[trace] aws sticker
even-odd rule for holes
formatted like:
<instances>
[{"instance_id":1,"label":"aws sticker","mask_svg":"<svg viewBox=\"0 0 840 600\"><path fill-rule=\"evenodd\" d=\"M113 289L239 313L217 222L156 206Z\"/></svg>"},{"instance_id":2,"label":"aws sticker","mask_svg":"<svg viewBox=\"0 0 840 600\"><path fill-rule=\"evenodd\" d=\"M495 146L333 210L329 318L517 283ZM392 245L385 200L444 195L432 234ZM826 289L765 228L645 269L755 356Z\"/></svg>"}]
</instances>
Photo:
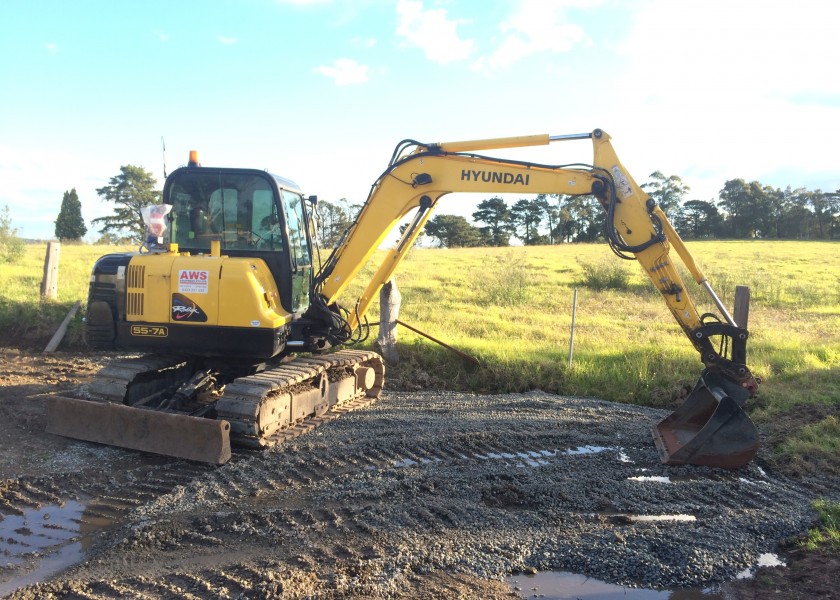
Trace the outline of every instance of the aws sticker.
<instances>
[{"instance_id":1,"label":"aws sticker","mask_svg":"<svg viewBox=\"0 0 840 600\"><path fill-rule=\"evenodd\" d=\"M180 293L199 294L207 294L209 283L209 271L189 269L182 269L178 271L178 289Z\"/></svg>"},{"instance_id":2,"label":"aws sticker","mask_svg":"<svg viewBox=\"0 0 840 600\"><path fill-rule=\"evenodd\" d=\"M207 322L207 315L195 302L183 295L175 292L172 296L172 305L171 310L173 320L178 321L203 322Z\"/></svg>"}]
</instances>

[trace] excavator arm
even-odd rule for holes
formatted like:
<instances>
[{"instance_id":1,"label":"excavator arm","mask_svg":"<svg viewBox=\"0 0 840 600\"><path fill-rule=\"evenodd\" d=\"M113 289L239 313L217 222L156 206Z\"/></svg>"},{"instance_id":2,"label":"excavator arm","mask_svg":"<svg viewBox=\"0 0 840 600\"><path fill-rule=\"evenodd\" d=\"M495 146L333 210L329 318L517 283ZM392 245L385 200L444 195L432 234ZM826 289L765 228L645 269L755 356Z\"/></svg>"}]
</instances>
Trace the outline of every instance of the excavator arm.
<instances>
[{"instance_id":1,"label":"excavator arm","mask_svg":"<svg viewBox=\"0 0 840 600\"><path fill-rule=\"evenodd\" d=\"M329 313L337 325L336 342L348 341L383 284L387 282L424 227L442 196L453 192L594 195L606 212L605 237L616 255L637 260L662 296L675 319L698 352L706 369L684 406L654 427L654 437L664 462L671 464L693 463L736 468L750 461L757 449L757 432L741 408L758 386L746 365L747 330L735 322L659 206L644 192L620 162L607 133L596 129L592 133L554 136L541 135L433 144L405 140L398 145L387 168L375 182L361 211L313 281L312 301L322 312ZM483 155L484 150L527 147L590 138L594 152L591 164L549 165ZM345 318L334 318L342 312L336 301L396 225L414 209L416 214L394 247L387 254L365 289ZM721 315L700 315L674 263L672 252L676 254L698 284L708 292Z\"/></svg>"}]
</instances>

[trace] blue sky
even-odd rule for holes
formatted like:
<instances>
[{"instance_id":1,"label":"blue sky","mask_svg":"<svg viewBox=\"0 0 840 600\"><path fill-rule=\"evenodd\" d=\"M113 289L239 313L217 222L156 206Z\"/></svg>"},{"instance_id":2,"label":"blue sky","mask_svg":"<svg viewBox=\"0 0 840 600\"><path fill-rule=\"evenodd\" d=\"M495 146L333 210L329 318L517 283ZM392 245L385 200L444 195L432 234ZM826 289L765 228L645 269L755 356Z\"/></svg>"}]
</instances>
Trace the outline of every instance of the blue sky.
<instances>
[{"instance_id":1,"label":"blue sky","mask_svg":"<svg viewBox=\"0 0 840 600\"><path fill-rule=\"evenodd\" d=\"M796 3L752 0L687 2L672 0L409 0L68 1L0 0L0 81L0 207L8 204L13 225L24 238L51 238L64 191L76 187L87 222L111 210L95 193L126 164L143 166L163 182L162 136L169 171L186 162L189 149L198 149L204 165L266 168L298 182L306 192L327 200L363 201L373 181L384 169L396 143L405 138L429 142L544 133L579 133L601 128L609 132L624 164L641 183L655 170L681 177L692 188L688 198L714 200L726 180L737 177L774 186L840 189L840 86L837 29L840 6L834 0L801 0ZM545 163L588 162L592 157L589 142L570 142L505 154ZM454 194L438 211L468 216L482 197Z\"/></svg>"}]
</instances>

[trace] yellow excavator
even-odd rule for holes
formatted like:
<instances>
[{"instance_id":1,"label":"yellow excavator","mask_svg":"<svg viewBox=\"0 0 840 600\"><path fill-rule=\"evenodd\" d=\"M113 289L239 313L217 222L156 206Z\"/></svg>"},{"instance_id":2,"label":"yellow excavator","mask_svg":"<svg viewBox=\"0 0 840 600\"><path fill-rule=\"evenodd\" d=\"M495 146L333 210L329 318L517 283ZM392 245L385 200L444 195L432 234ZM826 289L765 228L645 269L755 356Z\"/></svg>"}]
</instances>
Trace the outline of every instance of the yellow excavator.
<instances>
[{"instance_id":1,"label":"yellow excavator","mask_svg":"<svg viewBox=\"0 0 840 600\"><path fill-rule=\"evenodd\" d=\"M322 261L315 234L316 197L306 197L294 182L262 170L202 167L193 151L189 163L166 177L162 203L146 214L147 238L137 253L109 254L97 260L91 276L85 330L87 342L93 349L146 354L114 360L95 377L83 398L53 397L48 408L48 432L69 437L218 464L231 458L230 445L270 446L328 413L338 413L377 399L384 383L384 363L377 353L346 348L366 338L365 312L415 241L441 198L451 192L594 195L606 211L605 239L616 255L638 261L699 354L705 369L684 405L653 427L654 440L663 463L735 468L748 464L758 450L758 432L742 407L758 386L746 364L747 329L737 323L715 292L660 208L636 183L617 157L608 134L598 129L586 134L530 136L429 144L404 139L395 149L386 169L373 185L366 202L335 248ZM595 153L591 164L553 165L486 156L485 150L516 148L590 139ZM340 306L339 298L391 231L414 210L413 217L358 299ZM710 297L721 315L698 313L673 260L672 250Z\"/></svg>"}]
</instances>

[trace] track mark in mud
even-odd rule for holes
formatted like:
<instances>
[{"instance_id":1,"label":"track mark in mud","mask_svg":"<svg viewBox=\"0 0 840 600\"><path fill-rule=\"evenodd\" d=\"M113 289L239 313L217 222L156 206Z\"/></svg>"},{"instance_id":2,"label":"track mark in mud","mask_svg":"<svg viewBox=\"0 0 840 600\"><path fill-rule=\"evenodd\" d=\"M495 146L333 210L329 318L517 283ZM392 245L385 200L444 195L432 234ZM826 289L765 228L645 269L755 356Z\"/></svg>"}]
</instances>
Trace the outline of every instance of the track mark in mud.
<instances>
[{"instance_id":1,"label":"track mark in mud","mask_svg":"<svg viewBox=\"0 0 840 600\"><path fill-rule=\"evenodd\" d=\"M4 481L0 491L0 594L7 594L23 586L45 579L66 568L82 561L95 542L98 532L123 522L131 511L210 471L213 467L178 461L163 462L157 458L141 459L139 468L111 471L106 464L97 473L82 469L78 473Z\"/></svg>"},{"instance_id":2,"label":"track mark in mud","mask_svg":"<svg viewBox=\"0 0 840 600\"><path fill-rule=\"evenodd\" d=\"M797 487L754 466L735 475L707 469L663 468L649 438L649 422L660 416L647 409L629 410L593 401L532 394L495 397L426 393L397 395L276 448L236 455L232 463L172 479L173 465L132 471L117 485L83 486L73 476L53 477L53 485L14 491L38 502L63 494L97 491L127 505L115 510L130 526L108 530L98 537L92 559L45 585L47 590L61 589L94 599L124 597L206 597L210 588L219 597L310 597L325 593L377 598L411 594L413 582L440 579L441 586L456 584L450 597L458 597L458 576L486 591L490 579L525 570L569 570L617 582L641 582L658 586L702 585L729 577L749 563L754 552L803 523L805 498ZM140 504L129 503L135 489L158 496ZM672 485L629 478L670 476Z\"/></svg>"}]
</instances>

